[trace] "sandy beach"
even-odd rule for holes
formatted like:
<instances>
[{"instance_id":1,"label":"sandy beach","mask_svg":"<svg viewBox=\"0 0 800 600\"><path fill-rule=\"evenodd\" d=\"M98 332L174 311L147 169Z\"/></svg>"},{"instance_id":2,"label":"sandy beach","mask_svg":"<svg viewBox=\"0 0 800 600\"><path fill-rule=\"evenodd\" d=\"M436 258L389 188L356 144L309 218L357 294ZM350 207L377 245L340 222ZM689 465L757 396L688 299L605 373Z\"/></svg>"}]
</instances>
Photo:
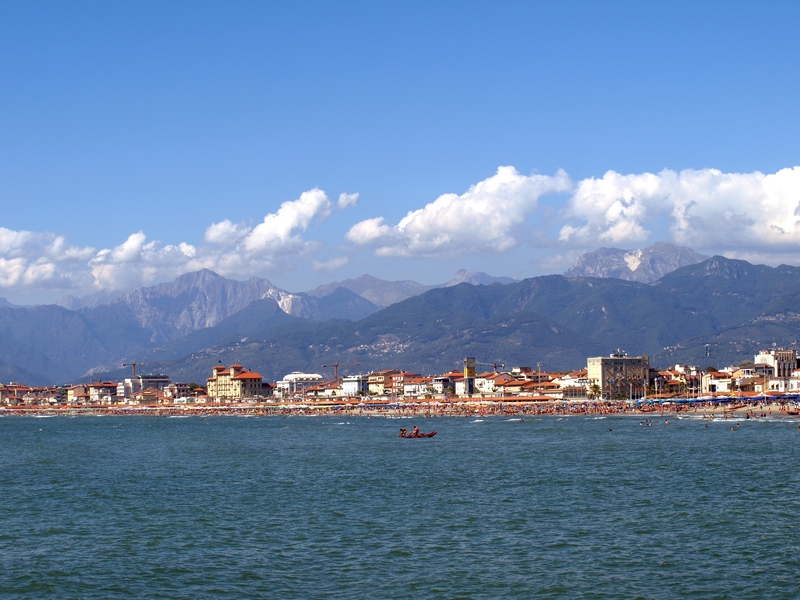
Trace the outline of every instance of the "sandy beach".
<instances>
[{"instance_id":1,"label":"sandy beach","mask_svg":"<svg viewBox=\"0 0 800 600\"><path fill-rule=\"evenodd\" d=\"M754 419L782 416L798 416L800 403L793 399L784 401L737 401L722 403L718 401L706 402L658 404L639 404L596 402L499 402L495 401L413 402L337 402L315 401L250 404L204 405L160 405L144 406L110 405L101 406L15 407L0 408L0 416L71 416L82 415L105 416L155 416L159 417L222 416L325 416L343 415L357 417L396 419L413 418L451 418L503 416L524 418L555 416L601 415L644 417L648 419L690 415L699 418L717 419L736 418Z\"/></svg>"}]
</instances>

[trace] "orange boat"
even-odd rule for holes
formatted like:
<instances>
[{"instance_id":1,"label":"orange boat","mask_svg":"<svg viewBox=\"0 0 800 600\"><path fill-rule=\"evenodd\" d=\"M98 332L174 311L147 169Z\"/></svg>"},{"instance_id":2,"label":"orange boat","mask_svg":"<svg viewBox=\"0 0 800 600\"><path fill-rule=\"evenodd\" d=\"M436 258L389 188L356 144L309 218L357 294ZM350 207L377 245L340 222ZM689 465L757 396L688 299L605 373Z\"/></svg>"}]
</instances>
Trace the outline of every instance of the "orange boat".
<instances>
[{"instance_id":1,"label":"orange boat","mask_svg":"<svg viewBox=\"0 0 800 600\"><path fill-rule=\"evenodd\" d=\"M401 427L399 437L404 438L429 438L435 436L437 432L435 431L430 432L426 433L418 432L409 432L405 429Z\"/></svg>"}]
</instances>

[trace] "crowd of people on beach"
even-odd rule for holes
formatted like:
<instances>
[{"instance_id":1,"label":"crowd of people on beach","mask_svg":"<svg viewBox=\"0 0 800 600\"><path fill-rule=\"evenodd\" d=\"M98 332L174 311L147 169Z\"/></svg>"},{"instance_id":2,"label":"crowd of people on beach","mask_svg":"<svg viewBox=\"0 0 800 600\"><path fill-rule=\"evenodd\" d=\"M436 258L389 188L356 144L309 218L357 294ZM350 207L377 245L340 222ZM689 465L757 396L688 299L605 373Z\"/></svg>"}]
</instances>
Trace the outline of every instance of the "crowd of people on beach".
<instances>
[{"instance_id":1,"label":"crowd of people on beach","mask_svg":"<svg viewBox=\"0 0 800 600\"><path fill-rule=\"evenodd\" d=\"M321 406L276 404L202 406L170 406L166 405L148 406L46 407L18 407L0 408L0 416L73 415L155 416L172 417L233 415L238 416L321 416L342 415L375 418L434 417L545 416L601 415L649 415L691 414L712 419L733 416L754 419L780 415L799 415L800 402L793 400L765 400L741 402L734 404L715 401L660 404L633 404L626 402L540 402L532 403L482 402L478 403L460 402L398 402L390 404L349 404Z\"/></svg>"}]
</instances>

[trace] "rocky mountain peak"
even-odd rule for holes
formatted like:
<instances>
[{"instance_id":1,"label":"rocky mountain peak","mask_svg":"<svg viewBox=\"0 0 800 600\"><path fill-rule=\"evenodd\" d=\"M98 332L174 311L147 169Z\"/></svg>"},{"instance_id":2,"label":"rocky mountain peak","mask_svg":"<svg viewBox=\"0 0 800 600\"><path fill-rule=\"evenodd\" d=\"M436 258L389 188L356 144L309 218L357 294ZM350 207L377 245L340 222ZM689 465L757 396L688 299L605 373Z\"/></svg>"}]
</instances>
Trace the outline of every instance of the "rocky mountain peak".
<instances>
[{"instance_id":1,"label":"rocky mountain peak","mask_svg":"<svg viewBox=\"0 0 800 600\"><path fill-rule=\"evenodd\" d=\"M567 277L589 277L614 278L645 283L653 283L665 275L681 267L699 263L710 258L689 248L676 246L666 242L657 242L645 248L626 250L615 248L601 248L593 252L581 255L571 269L563 274Z\"/></svg>"}]
</instances>

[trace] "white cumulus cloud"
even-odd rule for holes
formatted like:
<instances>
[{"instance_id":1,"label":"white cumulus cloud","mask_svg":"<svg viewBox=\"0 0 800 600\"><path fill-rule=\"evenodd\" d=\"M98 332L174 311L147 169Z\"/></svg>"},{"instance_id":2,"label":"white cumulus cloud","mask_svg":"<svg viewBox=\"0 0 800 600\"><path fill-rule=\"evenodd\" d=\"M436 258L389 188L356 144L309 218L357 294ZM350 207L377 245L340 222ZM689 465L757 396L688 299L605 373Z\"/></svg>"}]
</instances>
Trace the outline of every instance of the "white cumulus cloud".
<instances>
[{"instance_id":1,"label":"white cumulus cloud","mask_svg":"<svg viewBox=\"0 0 800 600\"><path fill-rule=\"evenodd\" d=\"M444 259L480 252L503 253L535 234L542 242L537 248L551 248L551 255L539 261L550 270L566 268L576 254L602 246L635 247L663 239L701 251L770 264L800 264L800 167L787 168L774 173L727 173L714 169L663 170L657 173L624 174L613 171L573 183L563 170L551 175L522 175L512 167L500 167L494 175L472 186L461 194L444 194L392 224L382 215L354 223L344 235L350 243L384 257ZM0 296L44 296L116 290L168 280L186 272L207 268L229 277L241 278L291 269L300 258L318 272L330 272L350 264L346 256L314 255L322 245L306 234L314 223L329 216L335 204L317 187L281 205L254 225L226 218L207 226L201 244L183 242L167 244L149 239L143 231L133 232L115 246L101 249L70 244L63 234L0 228ZM335 206L345 208L357 205L358 194L341 194ZM546 206L538 210L540 199L547 194L564 194Z\"/></svg>"},{"instance_id":2,"label":"white cumulus cloud","mask_svg":"<svg viewBox=\"0 0 800 600\"><path fill-rule=\"evenodd\" d=\"M94 288L102 290L116 290L143 284L150 284L163 279L177 276L185 272L202 268L204 262L195 260L198 250L190 244L168 245L162 247L158 241L148 241L145 234L141 231L132 234L121 244L111 249L102 249L87 263L93 279Z\"/></svg>"},{"instance_id":3,"label":"white cumulus cloud","mask_svg":"<svg viewBox=\"0 0 800 600\"><path fill-rule=\"evenodd\" d=\"M338 257L325 261L312 261L313 270L320 272L331 272L339 269L348 264L349 260L347 257Z\"/></svg>"},{"instance_id":4,"label":"white cumulus cloud","mask_svg":"<svg viewBox=\"0 0 800 600\"><path fill-rule=\"evenodd\" d=\"M0 227L0 292L26 294L43 290L59 290L63 292L88 293L100 290L116 290L168 280L186 272L207 268L229 277L248 277L280 265L289 265L293 257L307 255L319 247L317 242L304 240L302 236L315 219L325 219L333 206L323 190L313 189L300 195L298 199L282 203L276 212L267 214L261 223L253 227L227 219L210 225L205 231L204 244L197 246L185 242L164 245L157 240L149 240L143 231L132 233L117 246L101 249L68 245L64 236L54 234L12 230ZM321 269L331 270L346 263L346 259L332 259L319 264Z\"/></svg>"},{"instance_id":5,"label":"white cumulus cloud","mask_svg":"<svg viewBox=\"0 0 800 600\"><path fill-rule=\"evenodd\" d=\"M267 214L263 222L251 230L244 239L244 247L248 252L265 251L273 253L301 250L305 243L300 236L294 233L298 230L302 231L306 230L314 218L325 218L330 214L331 203L326 194L321 190L316 188L302 194L298 200L284 202L276 213Z\"/></svg>"},{"instance_id":6,"label":"white cumulus cloud","mask_svg":"<svg viewBox=\"0 0 800 600\"><path fill-rule=\"evenodd\" d=\"M361 221L350 228L345 237L356 244L375 246L378 256L443 257L483 251L502 252L518 244L517 233L537 204L542 195L571 190L571 181L563 170L552 176L535 174L527 176L521 174L513 167L499 167L496 174L472 186L463 194L444 194L422 208L411 211L395 226L385 225L383 216Z\"/></svg>"},{"instance_id":7,"label":"white cumulus cloud","mask_svg":"<svg viewBox=\"0 0 800 600\"><path fill-rule=\"evenodd\" d=\"M228 246L235 244L251 230L242 223L236 224L227 219L217 223L214 223L207 228L204 238L206 242L217 245Z\"/></svg>"},{"instance_id":8,"label":"white cumulus cloud","mask_svg":"<svg viewBox=\"0 0 800 600\"><path fill-rule=\"evenodd\" d=\"M655 228L666 224L673 242L693 247L714 248L731 253L763 248L783 249L800 244L800 166L781 170L774 174L752 173L724 173L716 169L686 170L679 172L666 169L656 174L651 173L624 175L609 170L602 178L589 178L578 182L565 210L569 222L560 229L559 239L564 242L579 242L584 245L603 244L631 245L646 241Z\"/></svg>"},{"instance_id":9,"label":"white cumulus cloud","mask_svg":"<svg viewBox=\"0 0 800 600\"><path fill-rule=\"evenodd\" d=\"M95 249L90 247L78 247L68 245L64 236L46 232L16 231L0 227L0 288L57 289L71 289L85 283L87 274L74 270L95 254Z\"/></svg>"},{"instance_id":10,"label":"white cumulus cloud","mask_svg":"<svg viewBox=\"0 0 800 600\"><path fill-rule=\"evenodd\" d=\"M338 200L338 207L341 209L357 206L359 201L359 193L340 193Z\"/></svg>"}]
</instances>

